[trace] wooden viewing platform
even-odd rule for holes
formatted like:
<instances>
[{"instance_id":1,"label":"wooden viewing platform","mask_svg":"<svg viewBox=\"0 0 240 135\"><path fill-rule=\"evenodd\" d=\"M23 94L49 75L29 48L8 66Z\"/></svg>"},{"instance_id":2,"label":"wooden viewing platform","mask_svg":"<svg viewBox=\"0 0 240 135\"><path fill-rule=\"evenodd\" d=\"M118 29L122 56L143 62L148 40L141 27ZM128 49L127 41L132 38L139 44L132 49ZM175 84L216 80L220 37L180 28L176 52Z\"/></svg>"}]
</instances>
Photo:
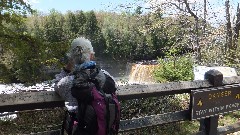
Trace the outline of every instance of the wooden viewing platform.
<instances>
[{"instance_id":1,"label":"wooden viewing platform","mask_svg":"<svg viewBox=\"0 0 240 135\"><path fill-rule=\"evenodd\" d=\"M205 80L194 81L190 81L174 82L157 84L141 85L131 85L119 86L117 92L118 97L120 101L145 98L179 94L188 93L190 94L190 104L188 109L175 112L171 112L167 113L148 116L126 120L121 120L120 127L120 132L122 132L160 125L174 122L183 121L200 120L200 130L197 134L205 134L210 135L225 134L235 132L240 130L240 122L235 124L222 127L218 127L218 115L227 113L238 110L240 109L240 95L238 100L237 94L240 94L240 80L240 76L230 77L223 78L222 74L218 71L212 70L205 74ZM43 91L39 92L29 92L9 94L0 94L0 112L11 112L18 111L39 109L59 107L64 107L65 105L64 101L56 92L52 91ZM213 107L220 108L221 106L221 109L213 111ZM215 100L211 100L209 96L214 96ZM51 132L60 132L58 130Z\"/></svg>"}]
</instances>

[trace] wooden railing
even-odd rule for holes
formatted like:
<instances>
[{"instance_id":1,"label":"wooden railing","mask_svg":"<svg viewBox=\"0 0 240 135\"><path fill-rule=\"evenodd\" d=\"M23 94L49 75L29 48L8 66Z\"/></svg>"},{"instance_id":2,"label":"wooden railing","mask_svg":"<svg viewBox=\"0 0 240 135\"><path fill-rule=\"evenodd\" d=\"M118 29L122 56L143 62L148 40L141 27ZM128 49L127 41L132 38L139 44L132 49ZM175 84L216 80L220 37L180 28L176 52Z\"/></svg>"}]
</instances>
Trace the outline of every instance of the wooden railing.
<instances>
[{"instance_id":1,"label":"wooden railing","mask_svg":"<svg viewBox=\"0 0 240 135\"><path fill-rule=\"evenodd\" d=\"M218 127L218 115L236 111L240 109L240 87L240 76L231 77L223 78L223 76L220 72L215 70L210 70L205 75L206 80L190 81L174 82L157 84L143 85L133 85L119 86L118 89L117 94L120 101L145 98L179 94L188 93L190 94L190 104L188 109L180 111L161 114L147 116L140 118L131 119L127 120L121 120L120 127L120 132L122 132L139 129L146 127L150 127L174 122L183 121L200 120L200 130L197 134L205 134L209 135L224 134L235 132L240 130L240 123L237 123L223 127ZM10 112L28 110L40 109L58 107L64 107L64 101L58 94L53 91L44 91L42 92L29 92L9 94L0 94L0 112ZM221 108L217 110L217 108Z\"/></svg>"}]
</instances>

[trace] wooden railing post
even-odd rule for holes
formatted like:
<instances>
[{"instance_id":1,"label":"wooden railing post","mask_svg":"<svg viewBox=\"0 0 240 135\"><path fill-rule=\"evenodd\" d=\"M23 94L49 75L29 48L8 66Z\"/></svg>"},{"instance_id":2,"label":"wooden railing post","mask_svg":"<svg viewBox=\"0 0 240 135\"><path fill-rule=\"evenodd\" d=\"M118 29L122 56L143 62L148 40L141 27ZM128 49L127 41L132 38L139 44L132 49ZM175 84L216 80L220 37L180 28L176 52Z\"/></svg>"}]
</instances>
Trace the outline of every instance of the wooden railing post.
<instances>
[{"instance_id":1,"label":"wooden railing post","mask_svg":"<svg viewBox=\"0 0 240 135\"><path fill-rule=\"evenodd\" d=\"M205 132L206 135L217 135L217 131L218 123L219 116L214 116L212 117L211 117L200 120L200 129L198 130ZM217 70L209 70L209 71L205 73L204 78L210 82L214 87L222 86L223 78L223 74Z\"/></svg>"}]
</instances>

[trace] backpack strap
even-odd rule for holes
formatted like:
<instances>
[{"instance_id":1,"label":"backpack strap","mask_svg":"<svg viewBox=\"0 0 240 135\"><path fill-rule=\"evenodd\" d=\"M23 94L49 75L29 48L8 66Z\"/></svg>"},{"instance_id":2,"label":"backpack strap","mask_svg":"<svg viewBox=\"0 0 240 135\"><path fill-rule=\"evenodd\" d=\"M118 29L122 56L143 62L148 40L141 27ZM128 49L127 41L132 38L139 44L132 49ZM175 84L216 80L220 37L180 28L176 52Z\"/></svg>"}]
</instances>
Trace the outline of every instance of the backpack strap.
<instances>
[{"instance_id":1,"label":"backpack strap","mask_svg":"<svg viewBox=\"0 0 240 135\"><path fill-rule=\"evenodd\" d=\"M107 135L110 134L111 128L112 125L115 119L115 109L116 111L115 107L116 108L115 104L111 104L111 103L113 99L112 100L112 96L111 94L107 94L103 91L102 87L101 89L97 80L96 80L92 83L94 83L97 89L101 94L104 98L105 103L106 107L106 117L105 115L106 123L106 133Z\"/></svg>"},{"instance_id":2,"label":"backpack strap","mask_svg":"<svg viewBox=\"0 0 240 135\"><path fill-rule=\"evenodd\" d=\"M61 135L64 135L65 126L67 117L67 111L65 111L64 118L62 124L61 131Z\"/></svg>"},{"instance_id":3,"label":"backpack strap","mask_svg":"<svg viewBox=\"0 0 240 135\"><path fill-rule=\"evenodd\" d=\"M96 78L96 77L99 73L99 68L96 67L95 69L91 69L90 72L89 78L88 81L93 83L97 89L98 90L100 90L100 85L97 79Z\"/></svg>"},{"instance_id":4,"label":"backpack strap","mask_svg":"<svg viewBox=\"0 0 240 135\"><path fill-rule=\"evenodd\" d=\"M78 101L78 113L77 117L78 121L78 127L81 129L83 129L85 125L84 120L84 116L85 118L86 110L85 112L87 105L84 103L82 103Z\"/></svg>"},{"instance_id":5,"label":"backpack strap","mask_svg":"<svg viewBox=\"0 0 240 135\"><path fill-rule=\"evenodd\" d=\"M106 135L111 134L112 124L114 123L116 116L116 108L117 108L115 104L113 103L112 92L116 92L115 83L112 78L104 73L105 77L106 77L106 81L103 86L103 88L101 88L99 83L97 79L94 78L100 73L99 68L96 67L95 69L91 69L92 71L89 78L89 81L93 83L97 89L101 94L104 98L105 103L106 107L106 117L105 115L106 123ZM111 92L107 93L105 93L103 89L110 89ZM108 83L106 83L107 81L107 79L109 79Z\"/></svg>"},{"instance_id":6,"label":"backpack strap","mask_svg":"<svg viewBox=\"0 0 240 135\"><path fill-rule=\"evenodd\" d=\"M106 95L105 99L106 105L107 115L106 113L107 126L106 124L107 132L108 134L112 134L112 126L116 118L116 113L117 109L116 111L117 108L114 102L111 94L104 94Z\"/></svg>"}]
</instances>

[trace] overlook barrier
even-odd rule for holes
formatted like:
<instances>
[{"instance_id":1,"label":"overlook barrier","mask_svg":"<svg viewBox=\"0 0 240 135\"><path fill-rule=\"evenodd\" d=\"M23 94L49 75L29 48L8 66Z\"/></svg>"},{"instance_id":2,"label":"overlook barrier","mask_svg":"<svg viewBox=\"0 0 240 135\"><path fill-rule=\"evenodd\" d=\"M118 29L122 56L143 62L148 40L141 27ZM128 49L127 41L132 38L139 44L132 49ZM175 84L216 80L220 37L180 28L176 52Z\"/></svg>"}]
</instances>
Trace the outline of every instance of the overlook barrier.
<instances>
[{"instance_id":1,"label":"overlook barrier","mask_svg":"<svg viewBox=\"0 0 240 135\"><path fill-rule=\"evenodd\" d=\"M141 99L170 95L189 93L190 95L189 107L185 110L154 115L125 120L121 120L120 125L120 132L124 132L143 128L148 127L156 126L165 124L170 123L182 121L192 121L196 120L200 121L199 132L195 133L196 134L211 135L226 134L235 132L240 130L240 122L230 125L223 127L218 127L218 123L219 115L239 110L240 108L240 76L230 77L225 77L224 79L222 73L216 70L211 70L205 73L205 80L188 81L164 83L159 84L139 85L133 85L119 86L118 89L117 94L120 101L128 100ZM59 107L65 107L64 101L58 94L53 91L43 91L41 92L30 92L7 94L0 94L0 112L11 112L18 111L39 109ZM60 129L55 131L47 131L43 133L35 133L38 134L60 134Z\"/></svg>"}]
</instances>

